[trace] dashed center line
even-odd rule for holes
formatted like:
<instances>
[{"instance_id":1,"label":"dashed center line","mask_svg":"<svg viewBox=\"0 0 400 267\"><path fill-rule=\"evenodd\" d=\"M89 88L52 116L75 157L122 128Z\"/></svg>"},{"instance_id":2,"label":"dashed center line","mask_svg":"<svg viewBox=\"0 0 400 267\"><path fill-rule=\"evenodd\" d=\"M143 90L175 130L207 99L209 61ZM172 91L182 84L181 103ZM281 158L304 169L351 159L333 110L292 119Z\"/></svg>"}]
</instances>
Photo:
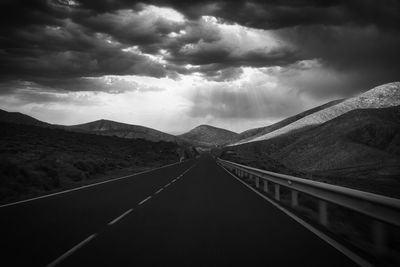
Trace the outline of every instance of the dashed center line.
<instances>
[{"instance_id":1,"label":"dashed center line","mask_svg":"<svg viewBox=\"0 0 400 267\"><path fill-rule=\"evenodd\" d=\"M97 234L93 234L88 237L82 241L66 252L58 258L46 266L49 267L53 267L59 264L60 263L76 251L82 247L93 239L97 236ZM174 182L183 177L183 175L187 173L190 169L191 169L196 165L194 165L188 169L176 178L154 193L153 195L159 194L162 191L169 186ZM118 217L108 223L109 226L114 224L123 218L134 210L133 207L122 214ZM152 198L152 196L149 196L137 204L141 205Z\"/></svg>"},{"instance_id":2,"label":"dashed center line","mask_svg":"<svg viewBox=\"0 0 400 267\"><path fill-rule=\"evenodd\" d=\"M121 219L125 216L129 214L129 213L133 211L133 209L130 209L124 213L110 222L109 221L108 225L112 225Z\"/></svg>"},{"instance_id":3,"label":"dashed center line","mask_svg":"<svg viewBox=\"0 0 400 267\"><path fill-rule=\"evenodd\" d=\"M138 205L141 205L153 197L151 196L148 197L141 201Z\"/></svg>"},{"instance_id":4,"label":"dashed center line","mask_svg":"<svg viewBox=\"0 0 400 267\"><path fill-rule=\"evenodd\" d=\"M82 247L98 235L96 234L92 234L81 242L76 245L72 248L66 252L58 258L46 266L49 267L53 267L57 265L67 258L69 256Z\"/></svg>"}]
</instances>

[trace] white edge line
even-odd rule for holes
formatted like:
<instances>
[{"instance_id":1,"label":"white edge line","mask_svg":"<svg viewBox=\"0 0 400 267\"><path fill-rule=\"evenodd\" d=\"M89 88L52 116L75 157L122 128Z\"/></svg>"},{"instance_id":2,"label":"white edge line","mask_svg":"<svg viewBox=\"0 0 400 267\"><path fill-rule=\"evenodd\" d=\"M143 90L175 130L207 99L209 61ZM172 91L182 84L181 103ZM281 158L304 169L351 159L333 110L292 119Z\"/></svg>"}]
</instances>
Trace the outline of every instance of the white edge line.
<instances>
[{"instance_id":1,"label":"white edge line","mask_svg":"<svg viewBox=\"0 0 400 267\"><path fill-rule=\"evenodd\" d=\"M163 192L163 188L159 189L159 190L155 192L155 194L159 194L162 190Z\"/></svg>"},{"instance_id":2,"label":"white edge line","mask_svg":"<svg viewBox=\"0 0 400 267\"><path fill-rule=\"evenodd\" d=\"M152 169L133 174L104 181L87 185L82 186L63 191L52 193L50 194L37 197L19 201L14 202L6 204L0 205L0 208L11 206L40 199L71 192L83 189L90 187L96 186L98 185L116 181L119 180L146 173L160 169L178 164L183 163L181 162L175 162L177 163L170 164Z\"/></svg>"},{"instance_id":3,"label":"white edge line","mask_svg":"<svg viewBox=\"0 0 400 267\"><path fill-rule=\"evenodd\" d=\"M137 204L140 205L141 205L153 197L151 196L150 196L146 198L139 203Z\"/></svg>"},{"instance_id":4,"label":"white edge line","mask_svg":"<svg viewBox=\"0 0 400 267\"><path fill-rule=\"evenodd\" d=\"M78 244L63 254L55 260L46 266L49 267L53 267L57 265L67 258L67 257L71 255L80 248L82 247L94 238L95 238L97 234L92 234L92 235L88 237Z\"/></svg>"},{"instance_id":5,"label":"white edge line","mask_svg":"<svg viewBox=\"0 0 400 267\"><path fill-rule=\"evenodd\" d=\"M129 210L125 212L121 215L110 222L109 221L108 225L112 225L127 215L131 212L133 211L133 209L129 209Z\"/></svg>"},{"instance_id":6,"label":"white edge line","mask_svg":"<svg viewBox=\"0 0 400 267\"><path fill-rule=\"evenodd\" d=\"M247 184L231 173L226 169L223 166L219 165L221 167L228 173L238 181L269 202L277 208L293 219L307 229L316 235L330 245L359 265L363 267L375 267L373 265L341 244L322 232L317 229L291 212L277 204L261 193Z\"/></svg>"}]
</instances>

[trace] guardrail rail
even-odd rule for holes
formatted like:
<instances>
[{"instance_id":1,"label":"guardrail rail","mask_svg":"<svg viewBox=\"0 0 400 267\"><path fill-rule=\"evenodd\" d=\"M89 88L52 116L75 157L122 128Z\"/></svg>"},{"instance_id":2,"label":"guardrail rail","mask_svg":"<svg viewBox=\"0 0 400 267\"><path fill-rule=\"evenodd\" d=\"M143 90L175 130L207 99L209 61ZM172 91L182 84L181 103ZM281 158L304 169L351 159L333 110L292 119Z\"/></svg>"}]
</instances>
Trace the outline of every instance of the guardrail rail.
<instances>
[{"instance_id":1,"label":"guardrail rail","mask_svg":"<svg viewBox=\"0 0 400 267\"><path fill-rule=\"evenodd\" d=\"M217 163L221 165L239 178L246 178L250 180L255 188L264 193L277 203L281 203L281 191L282 187L290 190L290 208L296 210L299 206L299 194L305 194L316 199L318 203L318 207L317 212L319 225L323 228L328 227L330 222L330 217L328 211L328 205L337 205L353 211L357 213L365 215L370 219L371 227L370 237L375 256L384 257L395 254L396 262L400 257L400 251L389 251L388 246L388 227L400 228L400 200L375 194L320 182L288 175L276 173L247 166L217 158Z\"/></svg>"}]
</instances>

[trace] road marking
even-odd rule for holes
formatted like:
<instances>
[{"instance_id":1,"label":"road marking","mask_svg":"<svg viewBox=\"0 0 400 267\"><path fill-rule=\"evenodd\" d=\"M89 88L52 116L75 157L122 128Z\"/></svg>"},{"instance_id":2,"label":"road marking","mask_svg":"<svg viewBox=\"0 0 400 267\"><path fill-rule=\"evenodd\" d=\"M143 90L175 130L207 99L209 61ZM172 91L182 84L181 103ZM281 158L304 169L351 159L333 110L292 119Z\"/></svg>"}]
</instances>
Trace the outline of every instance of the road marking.
<instances>
[{"instance_id":1,"label":"road marking","mask_svg":"<svg viewBox=\"0 0 400 267\"><path fill-rule=\"evenodd\" d=\"M145 202L152 198L152 196L150 196L140 202L138 205L141 205Z\"/></svg>"},{"instance_id":2,"label":"road marking","mask_svg":"<svg viewBox=\"0 0 400 267\"><path fill-rule=\"evenodd\" d=\"M92 235L88 237L84 240L63 254L58 258L46 266L49 267L53 267L57 265L71 255L80 248L82 247L89 242L98 235L96 234L92 234Z\"/></svg>"},{"instance_id":3,"label":"road marking","mask_svg":"<svg viewBox=\"0 0 400 267\"><path fill-rule=\"evenodd\" d=\"M134 210L132 209L130 209L118 217L116 218L112 221L108 223L108 225L112 225L127 215Z\"/></svg>"},{"instance_id":4,"label":"road marking","mask_svg":"<svg viewBox=\"0 0 400 267\"><path fill-rule=\"evenodd\" d=\"M120 177L104 181L91 184L82 186L75 188L70 189L59 192L49 194L24 200L14 202L6 204L0 205L0 208L11 206L24 203L33 201L45 198L54 196L71 192L91 187L103 184L120 180L146 173L153 171L171 166L182 163L183 162L175 162L177 163L170 164L152 169L133 174Z\"/></svg>"},{"instance_id":5,"label":"road marking","mask_svg":"<svg viewBox=\"0 0 400 267\"><path fill-rule=\"evenodd\" d=\"M159 190L155 192L155 194L159 194L162 190L163 192L163 188L159 189Z\"/></svg>"},{"instance_id":6,"label":"road marking","mask_svg":"<svg viewBox=\"0 0 400 267\"><path fill-rule=\"evenodd\" d=\"M88 237L78 244L63 254L58 258L46 266L49 267L54 267L60 263L79 249L85 245L97 236L97 234L93 234ZM34 200L42 198L49 197L54 195L61 194L93 186L104 183L126 178L147 172L152 171L152 170L147 171L131 175L114 179L109 181L106 181L77 188L69 190L48 195L35 198L7 204L0 207L10 206L13 205ZM133 211L133 209L130 209L107 224L111 226ZM179 176L179 177L174 179L173 182L180 178L196 165L193 165ZM157 194L161 192L165 188L172 184L170 182L154 193ZM141 205L153 197L151 195L140 202L138 205ZM167 165L165 166L159 168L161 168L177 164L178 163ZM155 170L157 169L152 169Z\"/></svg>"},{"instance_id":7,"label":"road marking","mask_svg":"<svg viewBox=\"0 0 400 267\"><path fill-rule=\"evenodd\" d=\"M362 267L375 267L373 265L347 248L338 242L322 232L297 216L293 213L271 200L267 197L234 175L222 166L218 165L222 168L229 174L233 177L238 181L247 187L277 208L293 219L307 229L316 235L324 241L336 249Z\"/></svg>"}]
</instances>

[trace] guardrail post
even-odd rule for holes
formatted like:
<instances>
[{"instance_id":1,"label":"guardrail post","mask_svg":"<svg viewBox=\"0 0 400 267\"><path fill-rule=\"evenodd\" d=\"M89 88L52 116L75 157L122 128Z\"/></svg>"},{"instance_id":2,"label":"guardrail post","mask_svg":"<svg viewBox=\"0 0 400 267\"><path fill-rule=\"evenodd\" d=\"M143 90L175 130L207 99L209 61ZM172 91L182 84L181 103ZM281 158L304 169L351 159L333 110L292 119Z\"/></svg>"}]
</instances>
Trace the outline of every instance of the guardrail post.
<instances>
[{"instance_id":1,"label":"guardrail post","mask_svg":"<svg viewBox=\"0 0 400 267\"><path fill-rule=\"evenodd\" d=\"M292 208L294 208L298 206L298 191L294 190L292 190L291 193L291 204Z\"/></svg>"},{"instance_id":2,"label":"guardrail post","mask_svg":"<svg viewBox=\"0 0 400 267\"><path fill-rule=\"evenodd\" d=\"M263 183L263 189L265 193L268 193L269 191L268 181L266 180L264 180Z\"/></svg>"},{"instance_id":3,"label":"guardrail post","mask_svg":"<svg viewBox=\"0 0 400 267\"><path fill-rule=\"evenodd\" d=\"M327 206L327 202L323 200L319 200L318 202L319 212L319 221L323 226L327 226L328 224L328 215Z\"/></svg>"},{"instance_id":4,"label":"guardrail post","mask_svg":"<svg viewBox=\"0 0 400 267\"><path fill-rule=\"evenodd\" d=\"M387 242L386 238L387 238L385 226L382 222L375 220L374 220L372 225L373 229L373 241L375 249L375 251L379 254L384 254L386 250L386 246Z\"/></svg>"},{"instance_id":5,"label":"guardrail post","mask_svg":"<svg viewBox=\"0 0 400 267\"><path fill-rule=\"evenodd\" d=\"M279 184L275 184L275 199L278 201L280 201L280 186Z\"/></svg>"},{"instance_id":6,"label":"guardrail post","mask_svg":"<svg viewBox=\"0 0 400 267\"><path fill-rule=\"evenodd\" d=\"M256 176L255 178L255 182L256 188L259 188L260 184L259 186L259 177Z\"/></svg>"}]
</instances>

